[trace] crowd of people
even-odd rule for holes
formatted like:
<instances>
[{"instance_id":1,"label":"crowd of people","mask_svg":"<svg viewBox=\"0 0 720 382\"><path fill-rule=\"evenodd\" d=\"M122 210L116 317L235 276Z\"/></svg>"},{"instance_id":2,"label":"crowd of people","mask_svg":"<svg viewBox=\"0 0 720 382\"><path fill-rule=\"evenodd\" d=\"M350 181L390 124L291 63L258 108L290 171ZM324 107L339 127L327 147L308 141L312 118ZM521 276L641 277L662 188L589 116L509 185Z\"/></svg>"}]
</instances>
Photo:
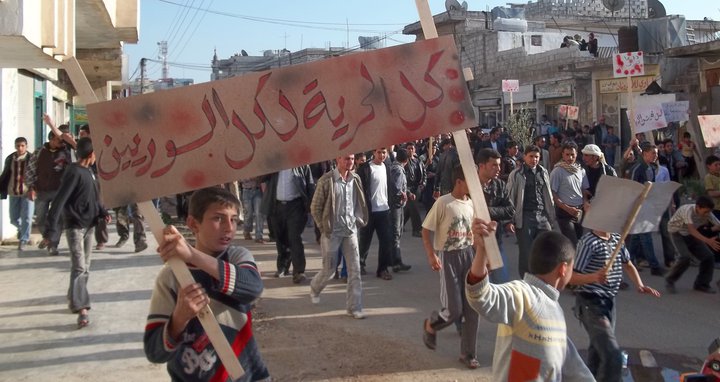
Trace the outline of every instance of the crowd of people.
<instances>
[{"instance_id":1,"label":"crowd of people","mask_svg":"<svg viewBox=\"0 0 720 382\"><path fill-rule=\"evenodd\" d=\"M322 268L309 283L310 302L319 305L322 292L334 276L347 282L346 312L355 319L363 319L362 280L374 261L376 278L388 281L412 269L402 258L402 241L421 238L430 268L440 276L440 307L423 322L423 341L429 349L437 348L437 331L455 325L461 334L460 360L469 368L477 368L476 345L479 316L499 324L494 374L505 380L521 363L531 380L550 375L575 375L581 380L618 381L622 355L614 330L617 291L630 286L623 281L623 270L638 292L658 297L660 293L644 284L639 272L647 266L651 276L664 277L667 293L678 293L675 283L695 261L699 271L692 288L703 293L717 293L711 285L720 250L720 156L706 157L705 194L682 206L679 194L663 214L660 231L663 242L662 258L655 253L651 233L630 235L624 246L618 233L584 229L582 225L602 176L621 176L641 183L675 181L696 177L699 153L688 133L678 143L671 138L649 143L641 133L631 140L626 151L620 153L620 140L602 116L594 126L552 121L545 115L534 127L534 140L523 146L501 128L467 130L491 221L476 220L458 153L450 134L338 157L331 160L237 181L237 191L227 185L176 197L177 217L185 219L197 242L191 248L175 228L167 227L160 249L162 260L175 256L190 264L197 283L180 289L166 272L160 275L153 295L145 338L146 353L152 362L168 362L169 373L181 380L225 372L217 364L188 368L188 359L208 359L207 349L193 346L204 331L195 317L211 301L236 301L238 308L230 314L249 317L250 303L262 293L262 283L251 253L231 243L240 224L244 239L259 243L274 242L277 253L275 277L290 276L295 285L307 281L303 230L312 225L321 251ZM110 214L102 205L93 170L95 155L86 125L76 141L65 124L49 135L47 144L30 154L25 137L15 140L16 151L7 157L0 180L0 197L10 198L10 218L18 230L18 251L26 250L34 223L44 237L38 246L57 256L61 232L66 234L72 264L68 300L80 328L89 325L90 298L87 289L91 251L105 248ZM575 313L589 334L590 346L587 363L582 362L570 340L566 338L563 313L557 302L558 292L571 284L576 295ZM135 204L115 209L120 248L129 240L131 222L135 253L147 249L143 219ZM235 354L256 379L269 377L250 334L228 322L220 322L234 340L242 340L247 347ZM517 269L486 270L484 238L494 234L503 259L507 239L514 234L518 247ZM378 241L378 256L369 256L374 235ZM611 253L621 245L617 260L606 268ZM520 306L516 294L524 295L531 306ZM411 236L404 235L406 224L411 226Z\"/></svg>"}]
</instances>

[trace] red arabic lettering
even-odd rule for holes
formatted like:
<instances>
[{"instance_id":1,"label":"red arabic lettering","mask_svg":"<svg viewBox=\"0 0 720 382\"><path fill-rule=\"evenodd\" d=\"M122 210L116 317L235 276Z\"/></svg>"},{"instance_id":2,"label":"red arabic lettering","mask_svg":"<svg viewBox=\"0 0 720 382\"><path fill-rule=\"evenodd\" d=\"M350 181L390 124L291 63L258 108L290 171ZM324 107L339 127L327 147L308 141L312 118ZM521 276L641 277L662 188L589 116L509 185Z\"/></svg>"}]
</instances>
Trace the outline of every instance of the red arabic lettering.
<instances>
[{"instance_id":1,"label":"red arabic lettering","mask_svg":"<svg viewBox=\"0 0 720 382\"><path fill-rule=\"evenodd\" d=\"M165 147L167 152L167 156L168 158L172 157L172 161L167 165L157 170L156 170L151 173L151 178L156 178L165 175L173 166L175 162L177 155L177 149L175 144L173 140L168 140ZM154 144L153 147L154 149Z\"/></svg>"},{"instance_id":2,"label":"red arabic lettering","mask_svg":"<svg viewBox=\"0 0 720 382\"><path fill-rule=\"evenodd\" d=\"M370 109L366 115L360 120L351 137L340 144L340 150L344 149L351 144L361 127L375 119L375 108L372 103L373 102L368 101L375 91L375 84L365 64L361 62L360 71L360 76L370 83L370 90L361 102L361 105L369 108ZM332 139L334 141L347 133L350 126L346 125L334 132Z\"/></svg>"},{"instance_id":3,"label":"red arabic lettering","mask_svg":"<svg viewBox=\"0 0 720 382\"><path fill-rule=\"evenodd\" d=\"M404 72L400 71L401 82L402 86L412 94L419 102L423 107L423 111L420 117L412 121L407 120L402 117L399 118L406 129L412 131L419 129L424 124L427 113L427 109L437 107L442 101L444 97L444 93L441 86L437 82L430 73L438 62L444 51L440 51L433 54L430 58L424 77L424 81L440 91L438 95L435 99L433 99L426 101L419 93L405 75Z\"/></svg>"},{"instance_id":4,"label":"red arabic lettering","mask_svg":"<svg viewBox=\"0 0 720 382\"><path fill-rule=\"evenodd\" d=\"M263 109L258 100L258 96L262 90L272 74L273 73L269 73L262 76L259 81L256 91L254 99L254 106L253 110L255 115L256 115L262 124L263 129L260 136L264 135L265 130L266 126L270 126L276 133L280 139L284 142L288 141L293 137L297 130L298 125L296 123L294 128L288 132L284 133L280 133L269 121Z\"/></svg>"},{"instance_id":5,"label":"red arabic lettering","mask_svg":"<svg viewBox=\"0 0 720 382\"><path fill-rule=\"evenodd\" d=\"M345 100L342 95L337 102L340 109L340 114L335 118L331 117L328 109L326 99L322 91L319 91L314 94L305 106L303 116L303 121L306 129L312 129L319 121L323 115L327 115L334 127L338 127L344 119L344 112ZM303 95L306 95L317 87L318 82L317 78L308 84L303 91ZM319 109L314 114L312 113L317 109Z\"/></svg>"},{"instance_id":6,"label":"red arabic lettering","mask_svg":"<svg viewBox=\"0 0 720 382\"><path fill-rule=\"evenodd\" d=\"M248 165L252 160L254 156L256 146L255 139L253 135L249 130L244 122L237 114L238 113L233 112L232 117L232 123L236 128L242 132L251 144L252 150L244 159L236 160L233 159L228 156L228 152L226 149L225 155L225 159L229 166L234 169L241 169Z\"/></svg>"}]
</instances>

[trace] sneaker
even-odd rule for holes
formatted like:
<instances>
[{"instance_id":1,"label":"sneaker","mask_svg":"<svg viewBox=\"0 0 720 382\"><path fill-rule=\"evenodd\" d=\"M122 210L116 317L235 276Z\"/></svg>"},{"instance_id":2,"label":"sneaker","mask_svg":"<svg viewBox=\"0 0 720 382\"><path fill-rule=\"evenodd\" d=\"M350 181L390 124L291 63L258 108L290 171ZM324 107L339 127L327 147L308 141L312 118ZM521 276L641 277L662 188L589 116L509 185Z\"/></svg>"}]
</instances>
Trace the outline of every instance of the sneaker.
<instances>
[{"instance_id":1,"label":"sneaker","mask_svg":"<svg viewBox=\"0 0 720 382\"><path fill-rule=\"evenodd\" d=\"M105 247L105 243L98 243L95 247L94 249L97 250L103 250Z\"/></svg>"},{"instance_id":2,"label":"sneaker","mask_svg":"<svg viewBox=\"0 0 720 382\"><path fill-rule=\"evenodd\" d=\"M244 240L252 240L252 234L251 236L250 232L245 232L244 235Z\"/></svg>"},{"instance_id":3,"label":"sneaker","mask_svg":"<svg viewBox=\"0 0 720 382\"><path fill-rule=\"evenodd\" d=\"M26 244L26 242L22 241L21 240L18 244L18 251L24 251Z\"/></svg>"},{"instance_id":4,"label":"sneaker","mask_svg":"<svg viewBox=\"0 0 720 382\"><path fill-rule=\"evenodd\" d=\"M274 277L277 278L278 278L289 275L288 274L288 271L284 269L280 269L282 270L279 270L274 273Z\"/></svg>"},{"instance_id":5,"label":"sneaker","mask_svg":"<svg viewBox=\"0 0 720 382\"><path fill-rule=\"evenodd\" d=\"M366 275L366 273L367 273L364 265L361 265L361 275Z\"/></svg>"},{"instance_id":6,"label":"sneaker","mask_svg":"<svg viewBox=\"0 0 720 382\"><path fill-rule=\"evenodd\" d=\"M257 239L255 239L255 243L260 244L264 244L265 242L265 240L261 238Z\"/></svg>"},{"instance_id":7,"label":"sneaker","mask_svg":"<svg viewBox=\"0 0 720 382\"><path fill-rule=\"evenodd\" d=\"M46 240L41 240L39 244L38 245L38 249L44 249L46 248L48 244Z\"/></svg>"},{"instance_id":8,"label":"sneaker","mask_svg":"<svg viewBox=\"0 0 720 382\"><path fill-rule=\"evenodd\" d=\"M401 271L407 271L411 269L412 267L412 266L404 264L405 263L401 263L398 265L396 265L392 267L394 273L397 273Z\"/></svg>"},{"instance_id":9,"label":"sneaker","mask_svg":"<svg viewBox=\"0 0 720 382\"><path fill-rule=\"evenodd\" d=\"M148 248L148 244L145 242L141 242L137 244L136 244L134 253L138 253L141 252Z\"/></svg>"},{"instance_id":10,"label":"sneaker","mask_svg":"<svg viewBox=\"0 0 720 382\"><path fill-rule=\"evenodd\" d=\"M47 249L49 257L50 256L57 256L59 255L59 251L57 248L57 247L48 246Z\"/></svg>"},{"instance_id":11,"label":"sneaker","mask_svg":"<svg viewBox=\"0 0 720 382\"><path fill-rule=\"evenodd\" d=\"M466 365L469 369L476 369L479 365L479 363L475 357L471 355L464 355L460 356L459 361Z\"/></svg>"},{"instance_id":12,"label":"sneaker","mask_svg":"<svg viewBox=\"0 0 720 382\"><path fill-rule=\"evenodd\" d=\"M666 281L665 287L668 294L676 294L677 292L676 288L673 282Z\"/></svg>"},{"instance_id":13,"label":"sneaker","mask_svg":"<svg viewBox=\"0 0 720 382\"><path fill-rule=\"evenodd\" d=\"M709 286L705 285L701 286L697 286L693 287L693 290L704 293L709 294L715 294L717 293L714 289Z\"/></svg>"},{"instance_id":14,"label":"sneaker","mask_svg":"<svg viewBox=\"0 0 720 382\"><path fill-rule=\"evenodd\" d=\"M314 294L311 290L310 294L311 302L314 304L318 304L320 303L320 299L319 295Z\"/></svg>"},{"instance_id":15,"label":"sneaker","mask_svg":"<svg viewBox=\"0 0 720 382\"><path fill-rule=\"evenodd\" d=\"M413 231L412 236L415 237L422 237L422 235L420 231Z\"/></svg>"},{"instance_id":16,"label":"sneaker","mask_svg":"<svg viewBox=\"0 0 720 382\"><path fill-rule=\"evenodd\" d=\"M661 267L657 267L655 268L651 268L651 275L656 276L664 276L665 273L665 269Z\"/></svg>"},{"instance_id":17,"label":"sneaker","mask_svg":"<svg viewBox=\"0 0 720 382\"><path fill-rule=\"evenodd\" d=\"M118 248L122 247L127 243L128 239L129 238L123 238L121 237L115 245L116 248Z\"/></svg>"},{"instance_id":18,"label":"sneaker","mask_svg":"<svg viewBox=\"0 0 720 382\"><path fill-rule=\"evenodd\" d=\"M293 276L293 283L298 284L299 284L306 280L306 275L305 277L304 273L298 273L294 275Z\"/></svg>"},{"instance_id":19,"label":"sneaker","mask_svg":"<svg viewBox=\"0 0 720 382\"><path fill-rule=\"evenodd\" d=\"M363 319L367 316L361 311L356 311L352 312L347 312L348 316L350 316L356 319Z\"/></svg>"},{"instance_id":20,"label":"sneaker","mask_svg":"<svg viewBox=\"0 0 720 382\"><path fill-rule=\"evenodd\" d=\"M392 280L392 275L386 270L381 271L381 272L376 274L377 277L382 279L385 280Z\"/></svg>"}]
</instances>

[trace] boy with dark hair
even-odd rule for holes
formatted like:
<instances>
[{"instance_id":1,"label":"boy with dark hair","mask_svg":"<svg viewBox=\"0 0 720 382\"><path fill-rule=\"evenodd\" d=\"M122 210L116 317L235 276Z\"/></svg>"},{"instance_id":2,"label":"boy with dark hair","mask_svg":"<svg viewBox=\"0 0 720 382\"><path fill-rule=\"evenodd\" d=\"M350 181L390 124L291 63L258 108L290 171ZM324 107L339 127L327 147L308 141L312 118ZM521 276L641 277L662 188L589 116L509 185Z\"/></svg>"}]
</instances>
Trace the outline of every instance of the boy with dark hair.
<instances>
[{"instance_id":1,"label":"boy with dark hair","mask_svg":"<svg viewBox=\"0 0 720 382\"><path fill-rule=\"evenodd\" d=\"M507 184L510 199L515 207L515 213L513 219L513 224L508 230L515 231L518 243L518 272L521 279L528 270L528 259L533 240L541 233L552 229L556 224L555 210L550 187L550 180L548 172L543 166L539 165L540 155L540 148L534 145L530 145L525 148L524 162L521 167L511 172Z\"/></svg>"},{"instance_id":2,"label":"boy with dark hair","mask_svg":"<svg viewBox=\"0 0 720 382\"><path fill-rule=\"evenodd\" d=\"M190 199L187 222L196 239L195 247L189 245L175 227L169 226L164 229L164 240L159 247L160 257L166 262L174 256L186 263L196 282L183 287L179 286L170 268L166 266L158 274L151 301L144 338L144 349L147 359L155 363L167 363L167 369L173 381L229 381L229 377L197 316L206 305L211 305L219 324L245 371L242 381L270 380L270 376L262 360L252 332L251 305L262 293L263 285L253 257L246 248L231 245L238 226L240 201L230 192L221 188L206 188L195 192Z\"/></svg>"},{"instance_id":3,"label":"boy with dark hair","mask_svg":"<svg viewBox=\"0 0 720 382\"><path fill-rule=\"evenodd\" d=\"M70 252L71 266L70 283L68 293L69 306L72 312L78 314L77 323L80 328L87 326L89 322L88 312L90 308L90 300L87 288L94 227L100 217L109 222L110 216L100 203L98 188L91 166L95 163L96 158L90 138L82 138L77 141L76 152L78 160L66 168L48 214L46 227L43 233L43 243L50 248L57 248L61 233L59 227L59 218L63 216L66 236Z\"/></svg>"},{"instance_id":4,"label":"boy with dark hair","mask_svg":"<svg viewBox=\"0 0 720 382\"><path fill-rule=\"evenodd\" d=\"M622 352L615 335L616 315L616 305L615 298L620 288L623 270L629 277L640 293L657 297L661 296L656 290L643 284L636 268L630 260L630 256L626 248L622 246L611 268L606 268L614 250L620 243L620 234L593 230L584 234L578 242L574 270L570 283L579 286L575 291L576 297L575 313L588 334L590 342L587 365L598 381L620 381L622 374Z\"/></svg>"},{"instance_id":5,"label":"boy with dark hair","mask_svg":"<svg viewBox=\"0 0 720 382\"><path fill-rule=\"evenodd\" d=\"M717 233L720 229L720 222L712 213L714 203L710 197L704 195L697 198L695 204L689 204L679 207L668 223L668 229L678 257L675 263L665 277L667 293L676 293L675 283L690 266L692 256L700 262L698 274L695 280L693 289L697 291L712 294L717 292L709 285L713 278L714 266L714 255L712 251L720 251L720 243L717 239L717 235L710 237L706 237L697 229L702 226L711 225L711 231Z\"/></svg>"},{"instance_id":6,"label":"boy with dark hair","mask_svg":"<svg viewBox=\"0 0 720 382\"><path fill-rule=\"evenodd\" d=\"M58 191L63 174L67 166L72 162L70 150L66 144L65 139L68 129L67 125L61 125L58 129L64 134L57 136L51 131L48 135L48 142L35 151L26 168L25 179L28 189L28 198L35 202L36 224L41 233L45 231L47 218L51 203ZM58 255L57 247L47 247L49 255ZM40 249L46 248L47 243L44 241L39 244ZM53 229L62 229L57 227Z\"/></svg>"},{"instance_id":7,"label":"boy with dark hair","mask_svg":"<svg viewBox=\"0 0 720 382\"><path fill-rule=\"evenodd\" d=\"M423 338L424 343L429 349L436 350L436 332L451 325L460 318L464 318L461 331L461 350L460 361L472 370L479 366L476 356L476 349L478 322L478 313L471 309L463 289L463 278L470 268L474 254L471 224L474 211L472 202L468 196L469 190L461 167L457 166L453 169L452 176L454 186L451 192L438 198L428 213L423 224L422 239L431 269L441 275L441 312L433 311L429 319L425 319L423 326L424 333ZM434 231L434 241L430 242L430 231Z\"/></svg>"},{"instance_id":8,"label":"boy with dark hair","mask_svg":"<svg viewBox=\"0 0 720 382\"><path fill-rule=\"evenodd\" d=\"M573 244L559 232L548 231L538 235L533 244L529 259L529 272L525 274L524 279L498 285L488 282L487 257L484 245L484 237L494 234L496 222L487 223L475 218L472 228L473 234L477 241L475 258L467 275L465 293L471 307L488 320L499 324L493 361L493 381L557 381L562 380L585 381L596 381L583 362L571 340L567 337L564 313L558 301L560 294L571 278L575 250Z\"/></svg>"},{"instance_id":9,"label":"boy with dark hair","mask_svg":"<svg viewBox=\"0 0 720 382\"><path fill-rule=\"evenodd\" d=\"M25 176L25 170L33 155L27 151L27 140L23 137L19 137L15 139L15 152L6 157L2 173L0 176L0 199L5 199L9 197L10 222L18 229L17 236L19 241L18 246L18 251L23 251L26 244L29 242L34 210L34 202L28 198L28 189Z\"/></svg>"}]
</instances>

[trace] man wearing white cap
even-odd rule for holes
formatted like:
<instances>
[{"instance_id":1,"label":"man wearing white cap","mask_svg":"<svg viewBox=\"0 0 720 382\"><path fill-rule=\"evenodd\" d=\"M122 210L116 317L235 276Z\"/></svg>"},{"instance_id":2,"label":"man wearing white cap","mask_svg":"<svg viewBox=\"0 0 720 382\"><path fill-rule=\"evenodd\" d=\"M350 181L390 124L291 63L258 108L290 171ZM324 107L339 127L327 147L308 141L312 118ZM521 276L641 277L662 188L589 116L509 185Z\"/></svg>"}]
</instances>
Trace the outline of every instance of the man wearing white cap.
<instances>
[{"instance_id":1,"label":"man wearing white cap","mask_svg":"<svg viewBox=\"0 0 720 382\"><path fill-rule=\"evenodd\" d=\"M590 198L594 197L596 188L602 175L605 175L617 177L617 174L614 168L607 164L603 153L599 146L592 144L587 144L582 150L584 166L589 185L588 192Z\"/></svg>"}]
</instances>

